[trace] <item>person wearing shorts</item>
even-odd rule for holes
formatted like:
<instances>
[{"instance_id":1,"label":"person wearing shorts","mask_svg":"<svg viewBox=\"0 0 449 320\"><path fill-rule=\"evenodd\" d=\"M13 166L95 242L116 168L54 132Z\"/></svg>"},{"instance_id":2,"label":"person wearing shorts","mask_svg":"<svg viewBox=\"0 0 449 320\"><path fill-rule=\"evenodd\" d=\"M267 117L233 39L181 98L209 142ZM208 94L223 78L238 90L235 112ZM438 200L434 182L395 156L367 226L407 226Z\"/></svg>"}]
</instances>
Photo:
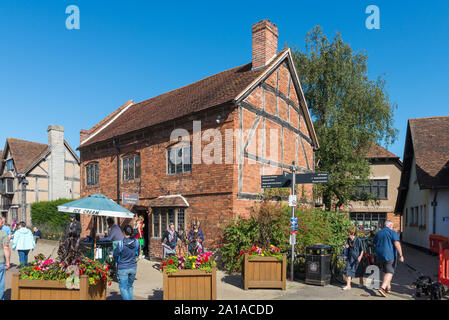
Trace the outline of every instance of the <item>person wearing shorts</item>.
<instances>
[{"instance_id":1,"label":"person wearing shorts","mask_svg":"<svg viewBox=\"0 0 449 320\"><path fill-rule=\"evenodd\" d=\"M402 249L400 244L400 240L397 234L393 229L394 225L393 221L387 220L384 228L377 232L374 238L374 242L376 255L384 273L382 285L378 290L382 296L387 297L389 292L391 292L391 281L395 272L398 260L404 263L404 258L402 254Z\"/></svg>"}]
</instances>

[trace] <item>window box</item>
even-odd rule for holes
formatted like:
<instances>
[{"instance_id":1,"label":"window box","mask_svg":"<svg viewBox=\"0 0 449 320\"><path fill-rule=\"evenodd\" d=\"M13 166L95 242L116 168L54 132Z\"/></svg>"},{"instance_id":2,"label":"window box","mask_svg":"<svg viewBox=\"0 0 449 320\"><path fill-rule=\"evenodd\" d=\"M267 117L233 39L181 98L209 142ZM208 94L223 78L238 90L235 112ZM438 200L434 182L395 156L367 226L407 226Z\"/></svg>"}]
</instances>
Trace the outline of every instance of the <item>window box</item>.
<instances>
[{"instance_id":1,"label":"window box","mask_svg":"<svg viewBox=\"0 0 449 320\"><path fill-rule=\"evenodd\" d=\"M242 269L242 277L244 290L248 290L250 288L278 288L286 291L286 271L287 265L286 256L284 253L282 261L275 257L266 257L258 256L250 259L248 254L246 252L244 259Z\"/></svg>"},{"instance_id":2,"label":"window box","mask_svg":"<svg viewBox=\"0 0 449 320\"><path fill-rule=\"evenodd\" d=\"M101 281L94 285L89 285L89 277L86 275L80 275L80 289L67 289L64 282L53 280L21 280L19 277L19 273L13 274L11 289L11 300L106 300L106 285Z\"/></svg>"}]
</instances>

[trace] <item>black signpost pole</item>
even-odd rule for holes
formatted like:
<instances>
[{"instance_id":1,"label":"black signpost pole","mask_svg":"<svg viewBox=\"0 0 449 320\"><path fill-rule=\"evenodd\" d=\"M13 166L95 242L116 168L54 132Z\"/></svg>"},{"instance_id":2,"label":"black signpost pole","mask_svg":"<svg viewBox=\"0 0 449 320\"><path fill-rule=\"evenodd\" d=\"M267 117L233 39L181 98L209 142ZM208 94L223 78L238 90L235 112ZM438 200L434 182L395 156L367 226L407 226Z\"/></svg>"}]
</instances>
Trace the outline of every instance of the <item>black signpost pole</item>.
<instances>
[{"instance_id":1,"label":"black signpost pole","mask_svg":"<svg viewBox=\"0 0 449 320\"><path fill-rule=\"evenodd\" d=\"M291 189L292 195L296 195L295 190L295 182L296 172L295 161L293 161L292 164L293 167L292 172L292 178ZM294 281L294 245L295 245L294 241L292 241L291 254L291 281ZM295 216L295 208L296 207L292 206L292 218L296 217Z\"/></svg>"}]
</instances>

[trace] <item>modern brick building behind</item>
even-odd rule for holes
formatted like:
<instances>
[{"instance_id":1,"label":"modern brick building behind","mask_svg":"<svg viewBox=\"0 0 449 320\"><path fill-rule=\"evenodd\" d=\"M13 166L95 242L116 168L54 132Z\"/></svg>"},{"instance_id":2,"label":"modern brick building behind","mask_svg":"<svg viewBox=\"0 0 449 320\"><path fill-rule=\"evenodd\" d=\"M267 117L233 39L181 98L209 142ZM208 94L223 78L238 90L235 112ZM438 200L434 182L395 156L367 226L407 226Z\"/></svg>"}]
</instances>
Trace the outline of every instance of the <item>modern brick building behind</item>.
<instances>
[{"instance_id":1,"label":"modern brick building behind","mask_svg":"<svg viewBox=\"0 0 449 320\"><path fill-rule=\"evenodd\" d=\"M161 256L160 235L167 227L168 222L174 222L177 229L189 232L191 221L199 220L205 236L205 247L210 250L218 245L221 224L236 216L247 217L261 190L261 175L280 174L291 169L294 160L298 172L314 172L314 150L319 146L289 48L277 53L277 27L266 19L253 25L253 61L248 64L224 71L189 85L136 104L131 99L91 129L81 131L80 142L82 197L101 192L117 202L125 192L139 195L139 205L122 205L145 218L150 255L155 258ZM91 217L82 217L83 234L87 235L94 226ZM313 198L312 185L305 185L306 199L311 202ZM179 154L184 161L177 165L170 162L170 155ZM172 136L174 129L183 129L188 133L185 137ZM222 148L212 148L217 141ZM207 163L208 158L212 158L214 163ZM202 153L201 162L196 161Z\"/></svg>"}]
</instances>

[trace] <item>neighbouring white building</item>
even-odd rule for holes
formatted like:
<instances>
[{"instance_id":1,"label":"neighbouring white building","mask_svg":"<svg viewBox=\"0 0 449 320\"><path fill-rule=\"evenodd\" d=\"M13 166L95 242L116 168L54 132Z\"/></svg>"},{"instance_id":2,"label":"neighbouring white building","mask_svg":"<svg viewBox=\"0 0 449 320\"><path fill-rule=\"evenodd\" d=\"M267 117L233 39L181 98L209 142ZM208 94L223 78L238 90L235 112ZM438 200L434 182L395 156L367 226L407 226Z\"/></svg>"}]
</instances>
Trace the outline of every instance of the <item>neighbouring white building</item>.
<instances>
[{"instance_id":1,"label":"neighbouring white building","mask_svg":"<svg viewBox=\"0 0 449 320\"><path fill-rule=\"evenodd\" d=\"M409 119L408 124L404 151L403 168L395 211L402 215L403 231L402 240L407 243L429 249L429 235L434 234L449 236L449 116L445 117L437 117Z\"/></svg>"}]
</instances>

